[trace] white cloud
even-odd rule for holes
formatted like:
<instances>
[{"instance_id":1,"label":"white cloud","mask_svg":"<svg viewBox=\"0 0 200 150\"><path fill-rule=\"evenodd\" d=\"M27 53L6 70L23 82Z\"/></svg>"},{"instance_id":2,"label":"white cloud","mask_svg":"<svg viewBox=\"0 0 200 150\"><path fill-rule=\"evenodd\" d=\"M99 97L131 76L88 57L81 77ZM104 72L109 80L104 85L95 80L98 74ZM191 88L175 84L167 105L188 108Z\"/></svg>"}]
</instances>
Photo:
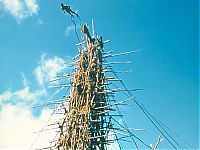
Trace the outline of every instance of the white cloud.
<instances>
[{"instance_id":1,"label":"white cloud","mask_svg":"<svg viewBox=\"0 0 200 150\"><path fill-rule=\"evenodd\" d=\"M0 113L0 141L0 149L28 149L34 141L38 135L33 131L37 131L41 130L42 125L46 124L45 123L48 119L50 115L50 111L46 110L42 112L41 116L38 118L33 118L30 110L27 106L19 105L10 106L12 105L7 105L5 106L4 106ZM47 139L51 137L51 138L55 136L55 132L50 132L46 133L45 131L45 137L40 136L39 142L32 146L37 146L37 148L42 147L49 144L50 139Z\"/></svg>"},{"instance_id":2,"label":"white cloud","mask_svg":"<svg viewBox=\"0 0 200 150\"><path fill-rule=\"evenodd\" d=\"M15 91L14 92L10 90L3 92L0 96L0 102L13 101L26 102L30 101L34 102L39 99L37 98L46 94L46 90L43 88L39 89L35 91L31 91L29 86L27 82L27 80L23 74L23 88Z\"/></svg>"},{"instance_id":3,"label":"white cloud","mask_svg":"<svg viewBox=\"0 0 200 150\"><path fill-rule=\"evenodd\" d=\"M30 85L32 85L28 83L31 82L27 80L24 74L22 74L23 79L22 84L23 82L23 87L19 89L15 90L7 90L0 94L0 105L6 103L20 103L33 104L38 102L42 96L47 96L47 91L45 86L46 86L49 81L56 78L57 74L63 72L66 67L66 63L62 58L56 57L57 56L47 58L46 55L42 55L41 59L38 64L38 65L34 70L35 78L34 80L38 81L36 84L37 89L33 90Z\"/></svg>"},{"instance_id":4,"label":"white cloud","mask_svg":"<svg viewBox=\"0 0 200 150\"><path fill-rule=\"evenodd\" d=\"M5 105L1 111L0 112L0 142L0 149L27 149L31 148L32 149L48 147L50 145L49 142L53 140L57 140L58 138L52 139L55 137L56 133L57 130L48 130L44 131L38 137L39 133L33 133L36 131L41 131L42 129L45 125L48 120L48 123L46 124L50 124L58 120L58 116L55 116L50 118L52 112L48 110L43 110L39 118L34 118L31 113L30 108L24 105ZM108 150L120 150L119 146L117 142L115 142L108 146ZM109 140L114 139L113 131L110 136ZM51 127L46 126L46 128L44 129L58 127L56 126L49 126Z\"/></svg>"},{"instance_id":5,"label":"white cloud","mask_svg":"<svg viewBox=\"0 0 200 150\"><path fill-rule=\"evenodd\" d=\"M27 8L29 11L30 15L37 14L39 8L37 4L36 0L25 0L25 5L26 3Z\"/></svg>"},{"instance_id":6,"label":"white cloud","mask_svg":"<svg viewBox=\"0 0 200 150\"><path fill-rule=\"evenodd\" d=\"M34 80L28 80L24 74L22 73L23 80L22 81L23 87L14 91L12 90L8 90L0 94L0 149L28 149L34 141L37 138L38 134L32 132L36 131L40 131L50 116L50 110L43 110L39 117L33 117L32 110L33 105L37 103L42 103L38 101L43 96L47 96L47 91L45 87L47 82L51 79L56 77L58 73L64 71L66 65L64 59L57 57L46 57L46 55L42 55L41 59L38 64L38 65L34 70L35 75L35 80L38 80L35 85L39 88L33 91L31 86ZM32 149L46 147L44 146L49 146L49 143L55 135L56 132L49 130L44 132L33 146ZM55 121L55 119L59 119L57 115L54 119L53 117L51 121Z\"/></svg>"},{"instance_id":7,"label":"white cloud","mask_svg":"<svg viewBox=\"0 0 200 150\"><path fill-rule=\"evenodd\" d=\"M44 55L41 58L41 59L38 66L35 70L35 72L34 70L37 79L40 85L43 86L44 84L44 83L56 78L57 74L60 73L66 69L66 63L63 59L58 57L48 58Z\"/></svg>"},{"instance_id":8,"label":"white cloud","mask_svg":"<svg viewBox=\"0 0 200 150\"><path fill-rule=\"evenodd\" d=\"M66 27L65 31L65 35L67 36L71 35L69 34L74 31L74 26L72 25L70 25Z\"/></svg>"},{"instance_id":9,"label":"white cloud","mask_svg":"<svg viewBox=\"0 0 200 150\"><path fill-rule=\"evenodd\" d=\"M6 100L10 99L13 95L12 92L8 91L5 91L4 93L0 95L0 101Z\"/></svg>"},{"instance_id":10,"label":"white cloud","mask_svg":"<svg viewBox=\"0 0 200 150\"><path fill-rule=\"evenodd\" d=\"M39 8L38 4L36 0L0 0L0 3L4 10L10 14L15 18L18 20L16 21L21 21L21 20L38 13Z\"/></svg>"}]
</instances>

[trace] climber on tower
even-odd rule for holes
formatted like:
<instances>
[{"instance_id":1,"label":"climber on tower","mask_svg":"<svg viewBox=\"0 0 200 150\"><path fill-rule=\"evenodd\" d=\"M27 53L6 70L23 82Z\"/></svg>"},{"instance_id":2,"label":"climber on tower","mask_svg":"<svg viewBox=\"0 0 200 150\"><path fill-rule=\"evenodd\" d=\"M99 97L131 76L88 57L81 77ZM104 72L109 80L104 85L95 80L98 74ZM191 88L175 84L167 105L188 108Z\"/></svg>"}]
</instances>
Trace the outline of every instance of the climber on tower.
<instances>
[{"instance_id":1,"label":"climber on tower","mask_svg":"<svg viewBox=\"0 0 200 150\"><path fill-rule=\"evenodd\" d=\"M70 14L72 18L73 16L74 18L74 14L78 17L80 16L75 12L72 10L71 10L70 6L66 5L65 6L62 2L61 4L61 8L64 13L66 12Z\"/></svg>"}]
</instances>

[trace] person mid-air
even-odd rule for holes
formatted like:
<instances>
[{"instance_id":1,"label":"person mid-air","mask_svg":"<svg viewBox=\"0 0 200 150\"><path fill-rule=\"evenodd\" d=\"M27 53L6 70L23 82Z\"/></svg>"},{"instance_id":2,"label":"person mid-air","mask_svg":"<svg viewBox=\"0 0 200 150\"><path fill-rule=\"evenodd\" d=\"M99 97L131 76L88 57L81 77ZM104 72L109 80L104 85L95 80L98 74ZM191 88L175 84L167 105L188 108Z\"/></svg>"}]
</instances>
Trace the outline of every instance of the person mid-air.
<instances>
[{"instance_id":1,"label":"person mid-air","mask_svg":"<svg viewBox=\"0 0 200 150\"><path fill-rule=\"evenodd\" d=\"M73 16L74 18L74 14L78 17L80 16L75 12L72 10L71 10L70 6L66 5L65 6L62 2L61 4L61 8L64 13L66 12L70 14L72 18Z\"/></svg>"}]
</instances>

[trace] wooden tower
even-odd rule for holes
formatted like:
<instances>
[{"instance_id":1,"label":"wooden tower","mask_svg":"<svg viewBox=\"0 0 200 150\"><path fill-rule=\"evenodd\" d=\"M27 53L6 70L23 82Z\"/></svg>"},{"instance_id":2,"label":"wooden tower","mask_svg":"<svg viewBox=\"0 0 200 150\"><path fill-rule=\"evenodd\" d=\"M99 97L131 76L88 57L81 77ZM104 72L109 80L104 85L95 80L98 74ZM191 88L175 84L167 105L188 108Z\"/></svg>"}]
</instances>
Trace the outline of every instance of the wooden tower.
<instances>
[{"instance_id":1,"label":"wooden tower","mask_svg":"<svg viewBox=\"0 0 200 150\"><path fill-rule=\"evenodd\" d=\"M59 150L61 148L66 150L70 149L74 150L79 149L81 150L86 149L98 149L102 150L106 149L106 145L113 141L108 141L108 135L109 129L112 126L110 117L108 112L112 110L111 109L107 100L110 91L106 88L106 83L107 85L105 74L102 63L103 55L103 46L104 44L101 36L96 36L98 37L91 36L86 25L83 25L81 29L85 37L86 42L80 43L83 46L78 55L74 60L74 71L71 76L71 84L72 88L70 94L68 106L65 113L65 117L59 127L61 131L60 132L60 136L56 146Z\"/></svg>"}]
</instances>

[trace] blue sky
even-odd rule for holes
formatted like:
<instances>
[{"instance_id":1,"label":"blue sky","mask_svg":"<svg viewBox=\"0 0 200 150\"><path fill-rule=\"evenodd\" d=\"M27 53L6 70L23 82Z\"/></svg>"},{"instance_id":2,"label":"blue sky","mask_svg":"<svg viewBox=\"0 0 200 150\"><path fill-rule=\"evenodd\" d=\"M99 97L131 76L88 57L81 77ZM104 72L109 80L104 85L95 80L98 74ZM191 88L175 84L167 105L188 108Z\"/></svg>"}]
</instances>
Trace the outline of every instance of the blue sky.
<instances>
[{"instance_id":1,"label":"blue sky","mask_svg":"<svg viewBox=\"0 0 200 150\"><path fill-rule=\"evenodd\" d=\"M141 88L145 90L134 93L138 100L144 104L153 115L174 131L181 137L186 140L196 148L198 147L199 121L199 104L198 100L199 84L199 42L198 38L199 30L199 1L195 0L126 0L122 1L118 0L85 1L71 0L61 2L69 4L74 10L78 10L81 18L81 23L86 23L91 27L91 20L94 19L95 27L95 31L99 34L103 36L104 40L110 39L110 43L105 46L105 51L111 50L115 53L134 50L141 50L140 52L131 55L118 57L114 59L108 59L111 61L117 60L122 61L132 61L132 65L127 65L115 66L114 69L119 71L132 69L133 71L127 74L119 74L128 88ZM31 134L24 135L28 141L28 145L24 145L17 140L17 136L13 136L13 139L18 145L14 143L12 148L27 148L36 136L31 133L42 124L45 117L48 117L49 110L45 109L40 111L32 110L32 106L39 103L53 94L56 90L48 89L49 81L58 74L69 71L68 65L71 58L76 55L77 51L75 44L77 40L70 17L62 13L60 6L60 1L53 0L49 1L35 0L0 0L0 70L1 74L0 83L0 118L1 122L0 129L5 134L0 134L0 148L9 148L8 138L6 134L12 131L17 134L20 134L23 128ZM122 111L129 127L134 128L144 128L148 130L143 133L137 133L137 135L143 137L147 143L155 143L159 134L137 106L133 103L131 107L122 108ZM19 132L15 132L10 123L15 124L19 126ZM184 148L191 148L177 137L176 138ZM160 146L170 148L165 139ZM127 144L125 147L131 149L131 145ZM21 123L20 120L28 120ZM76 19L78 25L80 20Z\"/></svg>"}]
</instances>

